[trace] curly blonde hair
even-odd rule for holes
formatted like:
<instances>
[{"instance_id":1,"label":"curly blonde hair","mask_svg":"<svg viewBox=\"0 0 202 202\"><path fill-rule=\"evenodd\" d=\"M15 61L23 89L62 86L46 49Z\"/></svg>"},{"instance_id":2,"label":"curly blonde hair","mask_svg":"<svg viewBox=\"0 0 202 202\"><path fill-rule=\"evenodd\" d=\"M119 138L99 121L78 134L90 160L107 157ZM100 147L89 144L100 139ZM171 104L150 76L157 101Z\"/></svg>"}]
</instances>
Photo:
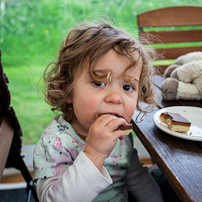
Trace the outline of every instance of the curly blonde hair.
<instances>
[{"instance_id":1,"label":"curly blonde hair","mask_svg":"<svg viewBox=\"0 0 202 202\"><path fill-rule=\"evenodd\" d=\"M74 115L72 105L66 102L67 98L71 95L74 85L75 72L82 70L83 65L87 58L89 66L89 73L92 78L100 81L105 78L100 78L93 72L93 67L97 60L109 50L114 49L119 54L128 58L130 62L128 69L137 65L139 59L142 59L142 70L140 78L137 108L141 111L140 102L146 103L149 105L154 105L154 94L152 88L151 76L155 73L154 69L150 62L154 59L156 59L156 55L154 50L144 45L128 33L119 28L116 27L107 22L100 22L96 23L83 23L70 31L65 40L59 52L59 55L56 63L50 63L43 75L46 86L45 98L47 103L51 105L53 111L57 110L62 112L66 121L71 121ZM135 50L140 54L137 60L131 55ZM49 70L49 66L53 67Z\"/></svg>"}]
</instances>

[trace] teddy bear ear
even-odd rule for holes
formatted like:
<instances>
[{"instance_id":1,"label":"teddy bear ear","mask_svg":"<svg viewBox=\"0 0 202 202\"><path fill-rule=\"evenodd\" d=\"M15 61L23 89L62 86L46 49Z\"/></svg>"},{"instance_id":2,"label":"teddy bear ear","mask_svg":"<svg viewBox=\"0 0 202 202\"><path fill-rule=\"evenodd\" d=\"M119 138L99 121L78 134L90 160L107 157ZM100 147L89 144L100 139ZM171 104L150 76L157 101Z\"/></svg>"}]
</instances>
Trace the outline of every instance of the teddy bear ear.
<instances>
[{"instance_id":1,"label":"teddy bear ear","mask_svg":"<svg viewBox=\"0 0 202 202\"><path fill-rule=\"evenodd\" d=\"M176 57L175 64L179 65L183 65L184 63L184 58L187 56L184 55L180 56L177 58Z\"/></svg>"},{"instance_id":2,"label":"teddy bear ear","mask_svg":"<svg viewBox=\"0 0 202 202\"><path fill-rule=\"evenodd\" d=\"M179 68L177 70L177 68L173 71L172 72L170 76L171 78L175 78L175 79L179 80L178 75L177 73Z\"/></svg>"},{"instance_id":3,"label":"teddy bear ear","mask_svg":"<svg viewBox=\"0 0 202 202\"><path fill-rule=\"evenodd\" d=\"M169 66L168 66L165 71L163 77L165 78L163 79L170 77L170 76L173 71L174 70L178 67L180 66L176 64L174 64Z\"/></svg>"}]
</instances>

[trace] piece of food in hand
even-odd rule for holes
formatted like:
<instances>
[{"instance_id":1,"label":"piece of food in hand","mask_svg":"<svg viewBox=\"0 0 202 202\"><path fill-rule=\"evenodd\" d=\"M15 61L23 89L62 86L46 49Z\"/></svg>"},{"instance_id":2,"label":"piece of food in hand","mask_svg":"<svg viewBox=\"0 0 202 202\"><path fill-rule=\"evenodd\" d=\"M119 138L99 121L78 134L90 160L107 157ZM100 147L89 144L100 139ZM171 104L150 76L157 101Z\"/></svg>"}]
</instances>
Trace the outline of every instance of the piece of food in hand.
<instances>
[{"instance_id":1,"label":"piece of food in hand","mask_svg":"<svg viewBox=\"0 0 202 202\"><path fill-rule=\"evenodd\" d=\"M128 123L128 124L129 125L125 126L122 125L117 128L117 130L122 130L123 131L125 135L129 135L131 133L132 129L132 124Z\"/></svg>"},{"instance_id":2,"label":"piece of food in hand","mask_svg":"<svg viewBox=\"0 0 202 202\"><path fill-rule=\"evenodd\" d=\"M129 124L126 126L121 125L115 130L122 130L123 131L125 135L129 135L131 133L132 129L132 124L127 122ZM117 114L109 114L112 115L116 116L120 118L124 118L125 119L124 117L116 115ZM102 115L105 115L103 114L97 114L96 117L96 119Z\"/></svg>"},{"instance_id":3,"label":"piece of food in hand","mask_svg":"<svg viewBox=\"0 0 202 202\"><path fill-rule=\"evenodd\" d=\"M190 129L191 123L189 121L179 114L178 113L164 112L165 113L161 113L160 118L160 119L163 123L167 124L170 130L178 132L185 133Z\"/></svg>"}]
</instances>

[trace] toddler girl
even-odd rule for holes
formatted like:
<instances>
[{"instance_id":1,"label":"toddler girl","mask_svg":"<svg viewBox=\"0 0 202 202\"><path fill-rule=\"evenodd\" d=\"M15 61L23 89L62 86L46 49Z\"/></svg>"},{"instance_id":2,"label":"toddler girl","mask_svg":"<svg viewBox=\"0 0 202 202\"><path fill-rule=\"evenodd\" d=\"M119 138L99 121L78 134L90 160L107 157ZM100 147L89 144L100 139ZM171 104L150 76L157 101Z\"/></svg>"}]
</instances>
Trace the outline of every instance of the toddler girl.
<instances>
[{"instance_id":1,"label":"toddler girl","mask_svg":"<svg viewBox=\"0 0 202 202\"><path fill-rule=\"evenodd\" d=\"M155 202L162 201L161 191L149 174L147 168L140 163L137 155L137 151L133 148L133 142L132 135L125 136L123 130L116 130L120 125L127 126L131 119L136 108L140 109L139 103L141 101L148 104L154 104L153 93L151 87L151 77L153 70L150 61L153 55L153 51L145 47L133 37L127 33L105 22L87 23L82 24L70 31L66 38L62 47L60 50L58 60L49 72L46 70L44 74L44 78L46 85L46 100L52 106L52 110L57 110L62 112L62 114L54 118L43 133L34 151L34 178L36 182L37 193L40 201L48 202L51 201L55 202L60 201L85 202L96 201L109 202L128 201L128 193L131 193L136 201ZM98 119L97 114L102 114Z\"/></svg>"}]
</instances>

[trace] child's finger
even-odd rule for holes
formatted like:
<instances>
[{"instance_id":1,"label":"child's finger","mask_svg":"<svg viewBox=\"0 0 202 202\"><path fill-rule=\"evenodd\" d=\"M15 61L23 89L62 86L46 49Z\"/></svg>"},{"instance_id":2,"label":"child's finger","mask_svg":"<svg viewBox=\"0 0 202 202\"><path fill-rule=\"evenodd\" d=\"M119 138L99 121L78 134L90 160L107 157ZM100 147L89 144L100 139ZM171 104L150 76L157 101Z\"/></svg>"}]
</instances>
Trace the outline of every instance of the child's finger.
<instances>
[{"instance_id":1,"label":"child's finger","mask_svg":"<svg viewBox=\"0 0 202 202\"><path fill-rule=\"evenodd\" d=\"M105 125L112 131L116 130L120 125L127 126L128 125L127 121L123 118L116 118L118 119L114 119L107 123L109 124Z\"/></svg>"},{"instance_id":2,"label":"child's finger","mask_svg":"<svg viewBox=\"0 0 202 202\"><path fill-rule=\"evenodd\" d=\"M117 130L113 132L112 135L113 140L115 141L119 138L121 140L123 140L125 136L124 132L121 130Z\"/></svg>"},{"instance_id":3,"label":"child's finger","mask_svg":"<svg viewBox=\"0 0 202 202\"><path fill-rule=\"evenodd\" d=\"M115 119L117 119L119 118L113 115L107 114L103 114L103 115L99 117L96 121L96 122L105 126L111 121Z\"/></svg>"}]
</instances>

